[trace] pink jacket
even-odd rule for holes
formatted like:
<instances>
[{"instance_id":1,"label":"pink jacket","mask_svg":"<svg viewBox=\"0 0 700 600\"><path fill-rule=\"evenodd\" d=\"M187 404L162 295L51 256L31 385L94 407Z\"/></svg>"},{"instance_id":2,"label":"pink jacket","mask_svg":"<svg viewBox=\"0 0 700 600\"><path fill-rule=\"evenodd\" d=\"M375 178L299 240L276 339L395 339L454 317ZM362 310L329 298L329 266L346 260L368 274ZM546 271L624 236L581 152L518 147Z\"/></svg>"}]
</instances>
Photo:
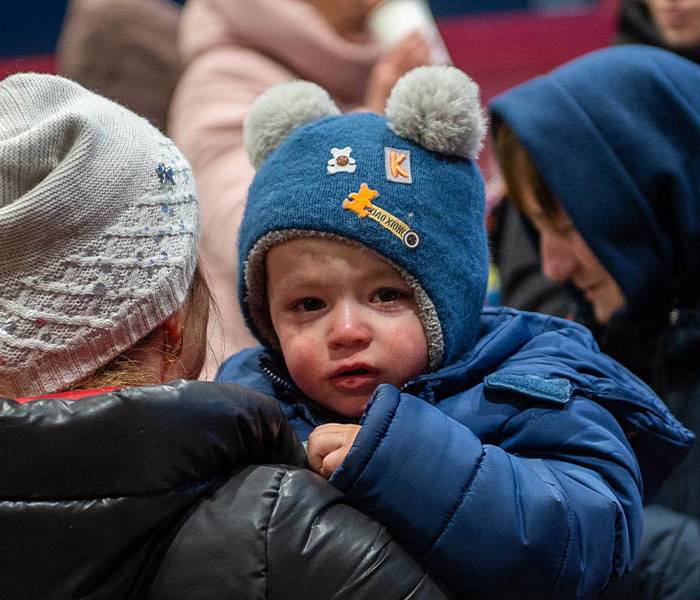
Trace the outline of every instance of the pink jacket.
<instances>
[{"instance_id":1,"label":"pink jacket","mask_svg":"<svg viewBox=\"0 0 700 600\"><path fill-rule=\"evenodd\" d=\"M372 43L354 43L341 38L312 6L301 0L189 0L181 18L179 43L185 69L174 94L169 117L169 133L191 162L197 183L202 225L201 261L218 309L210 315L208 358L201 378L212 378L223 359L243 348L257 344L243 323L237 300L237 270L236 241L248 187L254 173L245 153L242 132L243 121L252 102L270 86L296 78L311 80L328 90L343 109L357 107L364 100L366 84L372 67L378 56L378 49Z\"/></svg>"}]
</instances>

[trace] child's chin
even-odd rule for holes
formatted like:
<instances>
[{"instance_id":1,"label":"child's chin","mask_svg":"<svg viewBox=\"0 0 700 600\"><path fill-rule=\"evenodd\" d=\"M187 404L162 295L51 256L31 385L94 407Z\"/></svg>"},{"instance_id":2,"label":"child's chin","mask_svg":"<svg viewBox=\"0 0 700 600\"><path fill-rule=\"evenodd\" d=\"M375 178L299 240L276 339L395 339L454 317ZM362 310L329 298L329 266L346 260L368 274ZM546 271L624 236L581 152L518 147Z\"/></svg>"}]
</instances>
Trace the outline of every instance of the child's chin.
<instances>
[{"instance_id":1,"label":"child's chin","mask_svg":"<svg viewBox=\"0 0 700 600\"><path fill-rule=\"evenodd\" d=\"M369 399L368 397L364 397L360 398L349 398L333 399L328 402L321 403L327 408L345 417L353 419L358 419L363 415Z\"/></svg>"}]
</instances>

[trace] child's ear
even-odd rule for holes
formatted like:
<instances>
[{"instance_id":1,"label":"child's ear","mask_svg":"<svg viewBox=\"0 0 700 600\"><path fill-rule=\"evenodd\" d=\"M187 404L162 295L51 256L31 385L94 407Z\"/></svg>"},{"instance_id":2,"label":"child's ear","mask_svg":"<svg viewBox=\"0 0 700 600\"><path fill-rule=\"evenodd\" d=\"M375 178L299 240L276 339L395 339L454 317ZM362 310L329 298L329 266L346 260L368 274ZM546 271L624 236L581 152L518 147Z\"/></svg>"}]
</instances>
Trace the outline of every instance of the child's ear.
<instances>
[{"instance_id":1,"label":"child's ear","mask_svg":"<svg viewBox=\"0 0 700 600\"><path fill-rule=\"evenodd\" d=\"M480 91L478 85L467 75L457 68L448 66L427 66L414 69L402 77L395 85L387 101L386 114L392 129L397 135L411 140L429 150L442 154L476 160L482 147L487 125L485 113L480 103Z\"/></svg>"},{"instance_id":2,"label":"child's ear","mask_svg":"<svg viewBox=\"0 0 700 600\"><path fill-rule=\"evenodd\" d=\"M339 110L327 92L316 84L305 81L293 81L270 88L254 102L244 122L244 140L247 153L252 164L257 170L265 159L293 130L306 123L328 116L340 115Z\"/></svg>"}]
</instances>

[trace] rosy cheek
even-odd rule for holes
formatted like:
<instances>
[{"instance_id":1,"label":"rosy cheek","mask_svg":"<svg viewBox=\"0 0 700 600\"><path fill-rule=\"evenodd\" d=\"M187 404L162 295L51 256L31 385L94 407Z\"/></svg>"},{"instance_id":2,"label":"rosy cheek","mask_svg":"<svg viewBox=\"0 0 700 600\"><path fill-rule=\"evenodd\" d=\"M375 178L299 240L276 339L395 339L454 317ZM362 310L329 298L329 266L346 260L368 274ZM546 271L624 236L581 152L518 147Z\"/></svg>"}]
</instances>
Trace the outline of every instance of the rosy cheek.
<instances>
[{"instance_id":1,"label":"rosy cheek","mask_svg":"<svg viewBox=\"0 0 700 600\"><path fill-rule=\"evenodd\" d=\"M319 348L319 344L315 342L313 337L305 335L294 335L286 338L282 345L283 352L288 369L293 378L299 385L303 387L303 382L310 381L315 378L317 368L320 364Z\"/></svg>"},{"instance_id":2,"label":"rosy cheek","mask_svg":"<svg viewBox=\"0 0 700 600\"><path fill-rule=\"evenodd\" d=\"M427 371L428 361L427 343L423 329L419 322L411 319L392 328L388 336L390 356L402 356L400 373L402 380L400 384Z\"/></svg>"}]
</instances>

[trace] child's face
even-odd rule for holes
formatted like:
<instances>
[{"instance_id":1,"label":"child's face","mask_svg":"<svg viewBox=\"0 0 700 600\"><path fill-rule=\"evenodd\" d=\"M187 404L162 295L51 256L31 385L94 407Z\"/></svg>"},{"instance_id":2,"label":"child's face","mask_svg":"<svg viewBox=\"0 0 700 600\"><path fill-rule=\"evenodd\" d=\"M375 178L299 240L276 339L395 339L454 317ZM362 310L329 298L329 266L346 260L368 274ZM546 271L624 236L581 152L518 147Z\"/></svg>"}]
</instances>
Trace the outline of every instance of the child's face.
<instances>
[{"instance_id":1,"label":"child's face","mask_svg":"<svg viewBox=\"0 0 700 600\"><path fill-rule=\"evenodd\" d=\"M376 387L383 382L399 386L426 371L428 362L427 342L412 291L398 272L367 249L337 241L315 238L300 238L274 246L266 255L267 291L271 318L290 374L299 388L314 401L345 416L359 418Z\"/></svg>"}]
</instances>

